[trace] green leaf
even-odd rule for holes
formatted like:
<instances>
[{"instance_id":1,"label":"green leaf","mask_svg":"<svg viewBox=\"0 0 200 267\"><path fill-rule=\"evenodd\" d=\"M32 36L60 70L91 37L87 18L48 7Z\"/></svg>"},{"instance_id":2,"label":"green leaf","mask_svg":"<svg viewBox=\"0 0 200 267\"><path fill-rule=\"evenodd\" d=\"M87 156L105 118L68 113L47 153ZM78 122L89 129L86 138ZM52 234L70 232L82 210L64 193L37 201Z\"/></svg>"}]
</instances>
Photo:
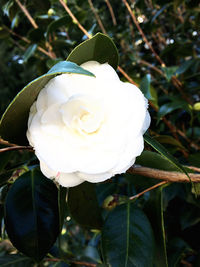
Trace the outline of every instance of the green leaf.
<instances>
[{"instance_id":1,"label":"green leaf","mask_svg":"<svg viewBox=\"0 0 200 267\"><path fill-rule=\"evenodd\" d=\"M35 266L35 262L34 262L29 258L25 256L18 254L14 254L16 255L4 255L0 257L0 266L3 267L31 267Z\"/></svg>"},{"instance_id":2,"label":"green leaf","mask_svg":"<svg viewBox=\"0 0 200 267\"><path fill-rule=\"evenodd\" d=\"M163 7L157 11L155 15L153 17L151 21L152 24L160 14L171 5L172 5L172 3L168 3L164 5L163 6Z\"/></svg>"},{"instance_id":3,"label":"green leaf","mask_svg":"<svg viewBox=\"0 0 200 267\"><path fill-rule=\"evenodd\" d=\"M191 111L189 107L188 103L184 102L186 101L181 100L177 100L169 103L167 103L161 106L159 110L157 116L159 121L163 116L164 116L178 109L183 109L187 111L187 112L191 114Z\"/></svg>"},{"instance_id":4,"label":"green leaf","mask_svg":"<svg viewBox=\"0 0 200 267\"><path fill-rule=\"evenodd\" d=\"M151 76L150 74L146 74L143 78L140 83L140 89L143 93L145 97L151 101L154 105L158 107L158 99L156 90L151 85Z\"/></svg>"},{"instance_id":5,"label":"green leaf","mask_svg":"<svg viewBox=\"0 0 200 267\"><path fill-rule=\"evenodd\" d=\"M162 266L163 267L168 267L167 253L166 248L166 241L164 224L163 209L163 189L169 184L166 184L150 192L150 197L148 201L149 202L146 202L145 210L150 220L151 224L153 228L155 239L155 253L154 266L158 267Z\"/></svg>"},{"instance_id":6,"label":"green leaf","mask_svg":"<svg viewBox=\"0 0 200 267\"><path fill-rule=\"evenodd\" d=\"M179 75L185 72L186 71L194 64L195 60L192 59L190 60L185 61L183 64L181 64L180 68L179 66L175 73L175 75Z\"/></svg>"},{"instance_id":7,"label":"green leaf","mask_svg":"<svg viewBox=\"0 0 200 267\"><path fill-rule=\"evenodd\" d=\"M99 208L94 184L86 182L85 182L80 185L75 187L69 188L68 197L68 204L69 210L72 216L77 223L84 227L92 229L100 229L102 225L102 220L100 208Z\"/></svg>"},{"instance_id":8,"label":"green leaf","mask_svg":"<svg viewBox=\"0 0 200 267\"><path fill-rule=\"evenodd\" d=\"M32 46L31 44L25 52L23 56L23 61L26 62L27 62L30 57L34 54L37 48L37 45L36 44L32 44Z\"/></svg>"},{"instance_id":9,"label":"green leaf","mask_svg":"<svg viewBox=\"0 0 200 267\"><path fill-rule=\"evenodd\" d=\"M60 18L56 20L51 22L48 26L47 29L46 37L48 40L49 35L53 32L57 30L59 28L63 26L65 26L65 27L71 23L71 18L67 15L65 16Z\"/></svg>"},{"instance_id":10,"label":"green leaf","mask_svg":"<svg viewBox=\"0 0 200 267\"><path fill-rule=\"evenodd\" d=\"M168 82L170 81L173 75L175 75L176 72L178 68L177 66L174 66L170 67L162 67L162 69Z\"/></svg>"},{"instance_id":11,"label":"green leaf","mask_svg":"<svg viewBox=\"0 0 200 267\"><path fill-rule=\"evenodd\" d=\"M5 206L5 222L6 230L11 241L16 248L21 252L39 262L49 251L53 245L59 233L58 191L55 185L51 180L44 177L40 171L36 170L27 172L18 178L12 186L7 194Z\"/></svg>"},{"instance_id":12,"label":"green leaf","mask_svg":"<svg viewBox=\"0 0 200 267\"><path fill-rule=\"evenodd\" d=\"M67 59L68 60L74 62L79 65L87 61L93 60L102 63L108 62L114 69L117 69L119 58L117 49L114 43L111 38L108 37L108 36L101 33L97 33L95 36L90 39L85 41L76 47L70 54Z\"/></svg>"},{"instance_id":13,"label":"green leaf","mask_svg":"<svg viewBox=\"0 0 200 267\"><path fill-rule=\"evenodd\" d=\"M144 135L144 140L152 147L157 151L165 158L174 165L177 169L178 170L186 174L186 175L191 182L190 176L189 178L188 174L183 166L179 163L177 159L172 156L165 147L164 147L158 142L156 140L146 133Z\"/></svg>"},{"instance_id":14,"label":"green leaf","mask_svg":"<svg viewBox=\"0 0 200 267\"><path fill-rule=\"evenodd\" d=\"M158 142L172 145L176 147L181 149L185 149L186 150L186 148L184 148L184 146L177 140L173 137L172 136L164 135L160 135L155 137L154 137Z\"/></svg>"},{"instance_id":15,"label":"green leaf","mask_svg":"<svg viewBox=\"0 0 200 267\"><path fill-rule=\"evenodd\" d=\"M143 165L141 166L148 167L162 170L169 171L177 171L177 167L175 166L164 157L161 155L155 152L149 151L143 151L141 155L136 158L136 164Z\"/></svg>"},{"instance_id":16,"label":"green leaf","mask_svg":"<svg viewBox=\"0 0 200 267\"><path fill-rule=\"evenodd\" d=\"M66 61L61 61L55 65L45 74L36 79L31 82L21 90L10 104L3 115L0 124L0 134L1 138L8 141L12 143L21 144L27 144L26 134L27 128L27 124L29 113L30 108L33 103L37 97L39 93L49 81L51 79L60 74L65 73L73 73L86 75L91 76L95 76L90 72L85 70L74 63Z\"/></svg>"},{"instance_id":17,"label":"green leaf","mask_svg":"<svg viewBox=\"0 0 200 267\"><path fill-rule=\"evenodd\" d=\"M117 206L114 210L110 212L105 222L102 232L102 244L103 256L106 262L109 266L126 267L130 266L135 267L143 266L148 267L152 266L153 262L154 252L154 241L152 229L148 219L142 211L137 207L135 203L129 203Z\"/></svg>"}]
</instances>

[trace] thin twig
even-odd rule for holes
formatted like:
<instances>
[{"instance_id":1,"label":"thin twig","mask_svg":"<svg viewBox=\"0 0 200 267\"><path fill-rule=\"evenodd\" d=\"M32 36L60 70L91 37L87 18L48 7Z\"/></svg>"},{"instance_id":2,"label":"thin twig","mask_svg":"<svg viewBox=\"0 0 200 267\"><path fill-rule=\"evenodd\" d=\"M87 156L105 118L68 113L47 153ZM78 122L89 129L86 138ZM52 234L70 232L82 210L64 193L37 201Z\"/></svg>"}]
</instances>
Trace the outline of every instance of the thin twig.
<instances>
[{"instance_id":1,"label":"thin twig","mask_svg":"<svg viewBox=\"0 0 200 267\"><path fill-rule=\"evenodd\" d=\"M89 33L87 31L80 23L78 20L71 11L63 0L59 0L59 1L62 5L66 11L72 19L77 25L84 34L89 38L91 37Z\"/></svg>"},{"instance_id":2,"label":"thin twig","mask_svg":"<svg viewBox=\"0 0 200 267\"><path fill-rule=\"evenodd\" d=\"M21 40L22 40L28 44L32 43L31 42L30 40L25 37L22 36L13 31L7 27L4 27L6 30L14 36L15 36ZM44 54L53 59L54 58L56 58L52 55L53 54L49 52L42 48L43 47L37 46L37 49Z\"/></svg>"},{"instance_id":3,"label":"thin twig","mask_svg":"<svg viewBox=\"0 0 200 267\"><path fill-rule=\"evenodd\" d=\"M117 25L116 17L115 17L113 9L109 1L110 0L105 0L106 3L110 12L110 13L114 27L115 26Z\"/></svg>"},{"instance_id":4,"label":"thin twig","mask_svg":"<svg viewBox=\"0 0 200 267\"><path fill-rule=\"evenodd\" d=\"M27 150L34 151L32 147L30 146L10 146L12 147L8 147L0 149L0 153L7 152L7 151L20 150Z\"/></svg>"},{"instance_id":5,"label":"thin twig","mask_svg":"<svg viewBox=\"0 0 200 267\"><path fill-rule=\"evenodd\" d=\"M132 11L130 6L126 0L122 0L126 7L134 23L142 37L144 41L152 52L156 58L163 67L165 66L165 64L156 52L146 37L137 20L133 11Z\"/></svg>"},{"instance_id":6,"label":"thin twig","mask_svg":"<svg viewBox=\"0 0 200 267\"><path fill-rule=\"evenodd\" d=\"M97 264L81 261L71 260L69 259L66 261L70 261L68 262L78 265L86 266L91 267L96 267L97 265ZM61 262L62 260L63 259L55 258L45 258L44 261L55 262Z\"/></svg>"},{"instance_id":7,"label":"thin twig","mask_svg":"<svg viewBox=\"0 0 200 267\"><path fill-rule=\"evenodd\" d=\"M26 7L18 0L15 0L18 5L29 21L33 27L34 29L38 29L39 28L32 16L30 14ZM52 48L50 44L48 43L50 42L46 42L46 45L49 51L47 52L52 56L50 57L55 59L56 57L55 53L54 53ZM43 48L40 47L37 49L41 51L42 50L46 51Z\"/></svg>"},{"instance_id":8,"label":"thin twig","mask_svg":"<svg viewBox=\"0 0 200 267\"><path fill-rule=\"evenodd\" d=\"M131 167L127 172L131 174L136 174L151 178L162 180L169 182L190 183L190 181L186 174L180 172L170 171L165 171L151 168L140 166L134 165L136 166ZM200 174L190 173L188 174L192 182L197 183L199 183L200 181Z\"/></svg>"},{"instance_id":9,"label":"thin twig","mask_svg":"<svg viewBox=\"0 0 200 267\"><path fill-rule=\"evenodd\" d=\"M96 11L94 6L92 2L92 0L88 0L88 2L92 11L93 12L98 23L100 28L105 35L106 33L106 31L100 18L100 17Z\"/></svg>"},{"instance_id":10,"label":"thin twig","mask_svg":"<svg viewBox=\"0 0 200 267\"><path fill-rule=\"evenodd\" d=\"M118 65L118 69L128 81L138 87L138 84L134 82L130 76L119 66Z\"/></svg>"},{"instance_id":11,"label":"thin twig","mask_svg":"<svg viewBox=\"0 0 200 267\"><path fill-rule=\"evenodd\" d=\"M137 198L141 196L147 192L148 192L156 188L168 183L167 181L163 181L159 183L158 183L155 185L151 187L150 187L143 191L131 197L129 197L129 200L132 200Z\"/></svg>"},{"instance_id":12,"label":"thin twig","mask_svg":"<svg viewBox=\"0 0 200 267\"><path fill-rule=\"evenodd\" d=\"M149 48L151 50L155 57L162 67L166 67L165 63L164 62L159 56L156 52L153 47L148 40L140 26L136 18L134 13L131 9L130 5L128 4L127 0L122 0L126 7L134 23L142 37L144 41ZM183 91L182 88L182 84L178 79L176 76L172 76L171 80L174 86L177 88L181 95L183 99L184 99L189 103L191 104L191 101L186 95Z\"/></svg>"},{"instance_id":13,"label":"thin twig","mask_svg":"<svg viewBox=\"0 0 200 267\"><path fill-rule=\"evenodd\" d=\"M164 74L160 69L148 62L142 59L138 61L140 62L138 63L140 63L149 67L157 72L162 76L164 76Z\"/></svg>"},{"instance_id":14,"label":"thin twig","mask_svg":"<svg viewBox=\"0 0 200 267\"><path fill-rule=\"evenodd\" d=\"M23 12L25 14L29 21L36 30L38 27L38 26L35 21L32 17L29 12L26 8L19 0L15 0L18 5Z\"/></svg>"}]
</instances>

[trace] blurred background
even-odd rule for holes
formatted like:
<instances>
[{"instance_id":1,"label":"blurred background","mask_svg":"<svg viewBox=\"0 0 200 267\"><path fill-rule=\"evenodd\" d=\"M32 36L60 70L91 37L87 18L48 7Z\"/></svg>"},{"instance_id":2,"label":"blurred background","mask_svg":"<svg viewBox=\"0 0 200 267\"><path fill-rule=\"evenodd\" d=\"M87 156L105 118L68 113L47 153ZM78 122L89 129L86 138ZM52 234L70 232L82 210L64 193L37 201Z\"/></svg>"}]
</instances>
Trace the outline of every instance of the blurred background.
<instances>
[{"instance_id":1,"label":"blurred background","mask_svg":"<svg viewBox=\"0 0 200 267\"><path fill-rule=\"evenodd\" d=\"M67 0L1 0L0 19L0 113L1 115L12 99L28 82L45 73L57 62L66 58L75 46L98 32L106 33L112 38L118 49L120 56L118 74L123 81L127 81L137 84L149 101L149 108L152 119L150 133L172 153L183 164L200 167L200 49L200 5L198 0L143 0ZM167 235L168 252L173 266L200 266L200 201L191 192L190 185L174 184L166 190L164 198L165 223ZM77 254L87 247L88 241L98 243L96 239L77 228L69 233L72 237L70 245L76 246ZM136 185L136 191L144 186ZM111 193L116 192L113 186ZM94 254L86 254L96 258Z\"/></svg>"}]
</instances>

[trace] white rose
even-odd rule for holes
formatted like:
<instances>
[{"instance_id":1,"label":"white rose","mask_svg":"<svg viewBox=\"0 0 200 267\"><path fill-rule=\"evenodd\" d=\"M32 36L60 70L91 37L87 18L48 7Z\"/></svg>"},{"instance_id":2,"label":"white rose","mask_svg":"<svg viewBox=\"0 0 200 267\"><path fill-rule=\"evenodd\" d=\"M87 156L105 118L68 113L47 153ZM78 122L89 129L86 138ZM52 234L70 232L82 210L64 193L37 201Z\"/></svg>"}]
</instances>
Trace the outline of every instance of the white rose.
<instances>
[{"instance_id":1,"label":"white rose","mask_svg":"<svg viewBox=\"0 0 200 267\"><path fill-rule=\"evenodd\" d=\"M67 187L75 186L85 181L94 182L101 182L117 174L124 173L135 162L135 158L141 154L144 146L143 135L149 126L150 122L150 118L147 108L148 106L147 101L139 89L135 86L129 83L121 82L115 70L108 63L102 64L95 61L89 61L80 66L93 73L96 77L92 77L78 74L63 74L51 79L41 91L36 101L31 108L28 123L27 137L30 143L34 148L37 156L40 161L41 170L45 176L51 179L55 179L61 185Z\"/></svg>"}]
</instances>

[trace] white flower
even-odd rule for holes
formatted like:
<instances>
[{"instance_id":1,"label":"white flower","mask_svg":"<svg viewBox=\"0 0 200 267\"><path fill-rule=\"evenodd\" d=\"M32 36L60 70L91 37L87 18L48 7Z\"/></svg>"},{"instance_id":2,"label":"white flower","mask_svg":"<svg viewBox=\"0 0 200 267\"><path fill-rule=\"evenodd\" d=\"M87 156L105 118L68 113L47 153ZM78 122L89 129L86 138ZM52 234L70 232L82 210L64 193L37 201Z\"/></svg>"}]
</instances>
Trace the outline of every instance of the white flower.
<instances>
[{"instance_id":1,"label":"white flower","mask_svg":"<svg viewBox=\"0 0 200 267\"><path fill-rule=\"evenodd\" d=\"M51 79L41 91L36 101L31 108L28 123L27 137L30 143L34 148L37 156L40 161L41 170L45 176L51 179L55 179L61 185L67 187L75 186L85 181L94 182L100 182L112 177L116 174L124 173L135 162L135 158L141 154L144 146L143 135L149 126L150 122L150 118L147 108L148 106L147 101L139 89L135 86L129 83L121 82L115 70L108 63L102 64L95 61L89 61L80 66L93 73L96 77L92 77L78 74L63 74Z\"/></svg>"}]
</instances>

